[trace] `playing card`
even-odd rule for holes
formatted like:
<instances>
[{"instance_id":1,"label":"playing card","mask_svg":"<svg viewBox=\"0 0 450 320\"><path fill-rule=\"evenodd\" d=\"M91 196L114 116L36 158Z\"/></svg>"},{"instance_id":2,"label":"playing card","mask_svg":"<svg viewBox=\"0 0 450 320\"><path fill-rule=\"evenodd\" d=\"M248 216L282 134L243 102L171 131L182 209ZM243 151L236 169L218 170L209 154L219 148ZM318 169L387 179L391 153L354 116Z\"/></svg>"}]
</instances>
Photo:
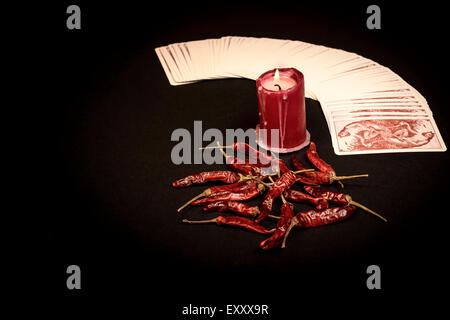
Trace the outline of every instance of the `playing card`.
<instances>
[{"instance_id":1,"label":"playing card","mask_svg":"<svg viewBox=\"0 0 450 320\"><path fill-rule=\"evenodd\" d=\"M166 60L166 59L162 53L165 49L165 47L159 47L161 48L156 48L155 51L165 72L166 76L168 79L170 84L174 86L190 83L191 82L177 82L169 65Z\"/></svg>"},{"instance_id":2,"label":"playing card","mask_svg":"<svg viewBox=\"0 0 450 320\"><path fill-rule=\"evenodd\" d=\"M180 44L173 44L168 46L168 50L172 53L172 56L178 68L180 75L180 82L184 82L192 78L188 68L187 61L183 55L180 48Z\"/></svg>"},{"instance_id":3,"label":"playing card","mask_svg":"<svg viewBox=\"0 0 450 320\"><path fill-rule=\"evenodd\" d=\"M374 116L382 113L384 114L388 113L401 114L414 114L414 115L423 113L429 115L429 109L419 106L413 107L397 107L396 105L388 106L381 106L371 105L363 107L359 106L353 106L345 108L333 109L329 109L328 112L330 116L339 116L349 114L347 115L363 114L361 113L368 114L373 114Z\"/></svg>"},{"instance_id":4,"label":"playing card","mask_svg":"<svg viewBox=\"0 0 450 320\"><path fill-rule=\"evenodd\" d=\"M341 155L375 153L400 152L435 151L446 151L446 147L444 143L437 127L432 117L423 118L375 117L368 119L363 118L359 119L343 119L334 121L331 127L333 144L335 153Z\"/></svg>"}]
</instances>

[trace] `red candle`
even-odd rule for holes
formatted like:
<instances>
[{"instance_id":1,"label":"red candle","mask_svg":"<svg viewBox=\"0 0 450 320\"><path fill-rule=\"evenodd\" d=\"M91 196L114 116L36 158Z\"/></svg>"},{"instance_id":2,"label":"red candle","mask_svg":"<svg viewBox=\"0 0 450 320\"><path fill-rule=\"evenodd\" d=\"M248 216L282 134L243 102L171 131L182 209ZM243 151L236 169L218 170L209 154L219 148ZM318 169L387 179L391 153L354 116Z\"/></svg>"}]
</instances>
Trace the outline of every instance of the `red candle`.
<instances>
[{"instance_id":1,"label":"red candle","mask_svg":"<svg viewBox=\"0 0 450 320\"><path fill-rule=\"evenodd\" d=\"M309 144L310 136L306 128L305 100L304 95L304 78L302 73L294 68L282 68L268 71L261 75L256 82L259 110L259 116L260 122L256 129L257 131L258 143L261 147L275 152L284 153L296 151L304 147ZM271 129L277 129L279 134L279 143L271 141ZM267 129L267 134L266 138L262 133L259 129Z\"/></svg>"}]
</instances>

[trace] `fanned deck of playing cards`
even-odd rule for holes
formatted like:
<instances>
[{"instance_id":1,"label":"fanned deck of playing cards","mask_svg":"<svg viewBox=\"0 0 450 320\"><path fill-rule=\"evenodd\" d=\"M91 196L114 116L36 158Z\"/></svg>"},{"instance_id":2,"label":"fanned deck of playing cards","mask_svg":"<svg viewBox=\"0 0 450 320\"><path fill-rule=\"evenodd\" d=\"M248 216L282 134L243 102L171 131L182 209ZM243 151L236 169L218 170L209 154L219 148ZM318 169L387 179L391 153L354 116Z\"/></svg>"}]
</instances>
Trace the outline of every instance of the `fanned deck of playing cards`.
<instances>
[{"instance_id":1,"label":"fanned deck of playing cards","mask_svg":"<svg viewBox=\"0 0 450 320\"><path fill-rule=\"evenodd\" d=\"M178 43L154 49L171 85L180 85L208 79L229 78L246 78L255 80L264 72L274 68L293 67L301 71L305 78L305 95L320 102L324 114L328 125L335 153L340 155L393 152L446 151L446 147L433 118L431 110L423 96L399 76L389 69L371 60L350 52L299 41L264 38L226 36L219 39L210 39Z\"/></svg>"}]
</instances>

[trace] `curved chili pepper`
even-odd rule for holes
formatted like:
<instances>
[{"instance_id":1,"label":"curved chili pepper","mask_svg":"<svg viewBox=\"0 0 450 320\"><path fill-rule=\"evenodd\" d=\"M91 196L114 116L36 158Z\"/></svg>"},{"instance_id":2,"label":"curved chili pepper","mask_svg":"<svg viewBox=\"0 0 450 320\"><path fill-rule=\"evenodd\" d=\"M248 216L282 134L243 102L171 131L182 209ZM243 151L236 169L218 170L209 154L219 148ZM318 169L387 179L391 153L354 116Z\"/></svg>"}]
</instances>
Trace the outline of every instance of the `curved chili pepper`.
<instances>
[{"instance_id":1,"label":"curved chili pepper","mask_svg":"<svg viewBox=\"0 0 450 320\"><path fill-rule=\"evenodd\" d=\"M333 172L324 172L317 171L313 172L304 172L304 174L310 173L309 174L311 175L305 176L300 176L296 179L304 184L316 186L318 185L331 184L336 181L339 182L342 180L363 177L368 177L368 174L364 174L348 176L338 176Z\"/></svg>"},{"instance_id":2,"label":"curved chili pepper","mask_svg":"<svg viewBox=\"0 0 450 320\"><path fill-rule=\"evenodd\" d=\"M298 181L303 183L304 184L309 185L313 185L318 186L316 185L330 184L337 180L335 174L326 172L316 171L314 172L304 172L305 176L299 176L297 180ZM306 174L309 173L308 177Z\"/></svg>"},{"instance_id":3,"label":"curved chili pepper","mask_svg":"<svg viewBox=\"0 0 450 320\"><path fill-rule=\"evenodd\" d=\"M250 188L257 183L255 180L246 180L231 184L218 186L214 186L204 190L204 191L192 199L187 202L177 210L179 212L188 205L192 203L198 199L202 197L215 197L221 195L232 193L241 193L245 190ZM262 188L264 191L264 186L261 183L262 187L255 186L258 188ZM226 199L216 199L219 200L228 200Z\"/></svg>"},{"instance_id":4,"label":"curved chili pepper","mask_svg":"<svg viewBox=\"0 0 450 320\"><path fill-rule=\"evenodd\" d=\"M277 223L277 228L273 235L267 239L263 240L259 245L261 249L266 250L273 248L281 244L288 227L289 227L291 220L293 217L293 205L289 203L285 202L281 208L281 219Z\"/></svg>"},{"instance_id":5,"label":"curved chili pepper","mask_svg":"<svg viewBox=\"0 0 450 320\"><path fill-rule=\"evenodd\" d=\"M304 228L323 226L349 218L355 211L357 207L349 205L350 206L328 208L320 210L312 210L305 212L301 212L294 217L291 224L293 223L297 225L297 227Z\"/></svg>"},{"instance_id":6,"label":"curved chili pepper","mask_svg":"<svg viewBox=\"0 0 450 320\"><path fill-rule=\"evenodd\" d=\"M307 203L312 204L316 206L316 209L319 209L328 208L328 201L322 197L313 197L310 195L300 191L289 189L290 190L286 190L283 194L285 198L295 202L302 203Z\"/></svg>"},{"instance_id":7,"label":"curved chili pepper","mask_svg":"<svg viewBox=\"0 0 450 320\"><path fill-rule=\"evenodd\" d=\"M272 166L270 164L266 165L258 164L251 164L249 159L239 159L235 157L230 156L226 156L226 164L234 170L246 176L253 176L260 177L264 179L269 175L275 173Z\"/></svg>"},{"instance_id":8,"label":"curved chili pepper","mask_svg":"<svg viewBox=\"0 0 450 320\"><path fill-rule=\"evenodd\" d=\"M318 155L315 143L311 142L309 147L306 151L307 157L312 164L322 172L326 174L311 176L307 176L312 180L303 179L299 179L302 183L311 185L324 184L330 184L334 182L334 178L336 175L334 168L322 159ZM344 186L340 180L337 181L341 185L342 189Z\"/></svg>"},{"instance_id":9,"label":"curved chili pepper","mask_svg":"<svg viewBox=\"0 0 450 320\"><path fill-rule=\"evenodd\" d=\"M368 175L364 174L348 176L337 176L335 170L329 164L319 157L317 152L315 143L311 142L309 147L306 152L307 157L310 161L321 172L311 172L303 174L307 178L301 177L297 180L305 184L312 185L331 184L336 181L343 187L341 180L357 178L362 177L368 177Z\"/></svg>"},{"instance_id":10,"label":"curved chili pepper","mask_svg":"<svg viewBox=\"0 0 450 320\"><path fill-rule=\"evenodd\" d=\"M217 211L221 212L230 211L237 213L244 216L255 217L259 214L259 208L256 206L249 206L243 203L235 201L218 201L210 203L203 207L203 211L209 212L210 211Z\"/></svg>"},{"instance_id":11,"label":"curved chili pepper","mask_svg":"<svg viewBox=\"0 0 450 320\"><path fill-rule=\"evenodd\" d=\"M319 173L324 174L320 171L316 171L312 172L305 172L299 173L299 178L296 180L305 184L310 185L319 185L317 177ZM291 160L294 167L298 170L305 170L307 169L294 154L291 156Z\"/></svg>"},{"instance_id":12,"label":"curved chili pepper","mask_svg":"<svg viewBox=\"0 0 450 320\"><path fill-rule=\"evenodd\" d=\"M271 211L273 205L273 201L278 197L285 191L292 187L292 186L296 181L296 175L291 170L285 173L278 179L275 182L270 188L265 197L260 207L260 215L254 220L258 223L267 217Z\"/></svg>"},{"instance_id":13,"label":"curved chili pepper","mask_svg":"<svg viewBox=\"0 0 450 320\"><path fill-rule=\"evenodd\" d=\"M293 165L296 170L306 170L309 168L306 168L294 154L291 157L291 161ZM314 174L317 172L301 172L303 173L299 173L299 175L306 177L314 177Z\"/></svg>"},{"instance_id":14,"label":"curved chili pepper","mask_svg":"<svg viewBox=\"0 0 450 320\"><path fill-rule=\"evenodd\" d=\"M234 183L240 181L240 176L234 172L230 171L208 171L206 172L202 172L192 175L186 177L178 180L172 183L172 187L185 187L190 186L196 184L200 184L211 181L221 181L225 183Z\"/></svg>"},{"instance_id":15,"label":"curved chili pepper","mask_svg":"<svg viewBox=\"0 0 450 320\"><path fill-rule=\"evenodd\" d=\"M320 197L340 206L344 206L349 204L348 197L347 199L347 194L336 192L331 191L323 189L316 188L309 186L304 186L305 191L306 191L315 197Z\"/></svg>"},{"instance_id":16,"label":"curved chili pepper","mask_svg":"<svg viewBox=\"0 0 450 320\"><path fill-rule=\"evenodd\" d=\"M267 163L262 163L258 161L253 161L253 159L247 158L244 159L231 156L228 156L227 154L227 163L230 162L247 165L250 165L259 168L266 168L271 166L271 162ZM231 157L231 161L230 159Z\"/></svg>"},{"instance_id":17,"label":"curved chili pepper","mask_svg":"<svg viewBox=\"0 0 450 320\"><path fill-rule=\"evenodd\" d=\"M272 161L272 157L264 153L257 150L248 144L246 143L239 142L235 142L232 147L234 151L240 152L246 154L251 158L257 161L256 162L255 164L261 164L270 165Z\"/></svg>"},{"instance_id":18,"label":"curved chili pepper","mask_svg":"<svg viewBox=\"0 0 450 320\"><path fill-rule=\"evenodd\" d=\"M352 205L356 206L378 217L387 223L387 219L386 219L377 213L370 209L359 203L354 201L350 195L318 188L314 188L309 186L304 186L304 189L309 193L315 197L321 197L325 199L330 202L334 203L341 206Z\"/></svg>"},{"instance_id":19,"label":"curved chili pepper","mask_svg":"<svg viewBox=\"0 0 450 320\"><path fill-rule=\"evenodd\" d=\"M261 172L261 169L258 167L246 164L242 164L231 162L233 163L227 163L228 166L237 172L238 172L246 176L260 176Z\"/></svg>"},{"instance_id":20,"label":"curved chili pepper","mask_svg":"<svg viewBox=\"0 0 450 320\"><path fill-rule=\"evenodd\" d=\"M250 188L249 184L253 184L256 182L253 180L248 180L244 181L241 181L233 184L216 186L211 187L204 190L201 194L201 196L208 197L212 197L233 192L239 192L246 189Z\"/></svg>"},{"instance_id":21,"label":"curved chili pepper","mask_svg":"<svg viewBox=\"0 0 450 320\"><path fill-rule=\"evenodd\" d=\"M331 184L336 181L340 182L342 180L355 178L360 177L367 177L367 174L360 175L344 176L336 176L335 170L327 172L320 171L308 172L304 172L299 175L297 181L302 182L303 184L316 186L326 184ZM294 167L298 170L303 170L307 169L298 159L295 155L292 155L291 159ZM322 162L324 161L320 159Z\"/></svg>"},{"instance_id":22,"label":"curved chili pepper","mask_svg":"<svg viewBox=\"0 0 450 320\"><path fill-rule=\"evenodd\" d=\"M220 149L221 154L222 153L226 160L226 164L230 167L235 171L246 176L259 176L260 172L260 168L256 166L252 165L249 164L249 160L245 159L241 159L236 157L227 155L222 149ZM219 149L220 148L221 148L219 141L217 144Z\"/></svg>"},{"instance_id":23,"label":"curved chili pepper","mask_svg":"<svg viewBox=\"0 0 450 320\"><path fill-rule=\"evenodd\" d=\"M213 219L207 220L194 221L185 219L181 221L185 223L195 224L200 223L214 223L214 222L218 225L224 225L241 227L246 229L252 231L263 234L271 234L276 230L274 229L269 230L251 220L247 218L236 216L231 216L227 217L219 216Z\"/></svg>"},{"instance_id":24,"label":"curved chili pepper","mask_svg":"<svg viewBox=\"0 0 450 320\"><path fill-rule=\"evenodd\" d=\"M204 198L203 199L195 200L190 203L193 205L206 205L206 204L218 201L229 201L227 200L235 201L239 201L248 200L253 198L259 195L263 192L265 188L263 184L259 183L254 180L250 180L246 186L237 190L223 191L216 193L212 193Z\"/></svg>"},{"instance_id":25,"label":"curved chili pepper","mask_svg":"<svg viewBox=\"0 0 450 320\"><path fill-rule=\"evenodd\" d=\"M315 143L311 142L309 147L306 151L306 153L307 157L312 164L318 169L322 172L335 172L335 171L332 166L320 158L317 152Z\"/></svg>"},{"instance_id":26,"label":"curved chili pepper","mask_svg":"<svg viewBox=\"0 0 450 320\"><path fill-rule=\"evenodd\" d=\"M356 209L354 206L347 206L343 207L336 207L319 210L316 209L304 212L300 212L295 215L292 219L290 224L285 234L283 239L282 248L284 248L286 240L293 227L308 228L313 227L317 227L326 225L343 220L347 219L352 216Z\"/></svg>"},{"instance_id":27,"label":"curved chili pepper","mask_svg":"<svg viewBox=\"0 0 450 320\"><path fill-rule=\"evenodd\" d=\"M277 159L275 160L278 164L279 168L281 174L283 174L289 171L290 171L290 170L282 159Z\"/></svg>"},{"instance_id":28,"label":"curved chili pepper","mask_svg":"<svg viewBox=\"0 0 450 320\"><path fill-rule=\"evenodd\" d=\"M236 151L247 155L255 162L251 164L258 164L264 166L266 166L271 165L272 157L264 153L257 150L249 145L249 144L241 142L236 142L229 146L221 146L218 142L218 146L210 146L202 148L200 149L208 149L213 148L211 149L220 148L230 148Z\"/></svg>"},{"instance_id":29,"label":"curved chili pepper","mask_svg":"<svg viewBox=\"0 0 450 320\"><path fill-rule=\"evenodd\" d=\"M255 165L259 167L265 167L269 166L274 167L278 167L282 174L290 170L289 169L283 160L278 158L274 158L264 153L257 150L248 144L241 142L236 142L229 146L218 146L218 148L231 148L235 151L243 153L249 156L253 160L249 163ZM204 147L207 148L217 148L215 147Z\"/></svg>"}]
</instances>

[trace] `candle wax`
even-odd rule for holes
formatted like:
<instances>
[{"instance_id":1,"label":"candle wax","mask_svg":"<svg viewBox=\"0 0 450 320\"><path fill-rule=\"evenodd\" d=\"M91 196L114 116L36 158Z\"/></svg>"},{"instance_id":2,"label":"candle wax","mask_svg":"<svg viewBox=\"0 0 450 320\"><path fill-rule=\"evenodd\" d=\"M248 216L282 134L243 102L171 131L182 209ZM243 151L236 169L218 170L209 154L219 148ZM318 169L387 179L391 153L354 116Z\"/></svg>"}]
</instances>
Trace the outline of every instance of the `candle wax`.
<instances>
[{"instance_id":1,"label":"candle wax","mask_svg":"<svg viewBox=\"0 0 450 320\"><path fill-rule=\"evenodd\" d=\"M262 86L266 89L274 91L276 91L280 90L280 89L277 85L281 86L281 90L287 90L293 87L297 84L295 80L289 77L280 77L280 79L278 80L267 78L262 81Z\"/></svg>"}]
</instances>

